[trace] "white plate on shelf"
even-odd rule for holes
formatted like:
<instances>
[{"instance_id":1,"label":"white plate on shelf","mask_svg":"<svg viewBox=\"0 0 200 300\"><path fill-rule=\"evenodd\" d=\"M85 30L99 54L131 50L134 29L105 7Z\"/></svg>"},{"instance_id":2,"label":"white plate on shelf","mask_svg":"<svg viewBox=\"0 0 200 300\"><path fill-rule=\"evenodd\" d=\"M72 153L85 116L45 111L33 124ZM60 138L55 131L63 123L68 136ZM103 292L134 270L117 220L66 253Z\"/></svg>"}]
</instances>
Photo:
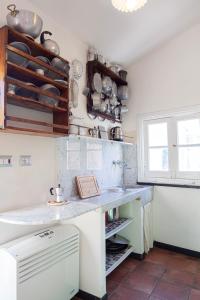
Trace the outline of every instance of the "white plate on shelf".
<instances>
[{"instance_id":1,"label":"white plate on shelf","mask_svg":"<svg viewBox=\"0 0 200 300\"><path fill-rule=\"evenodd\" d=\"M99 73L95 73L93 77L93 81L92 85L93 83L93 88L97 93L101 94L102 90L102 82L101 75Z\"/></svg>"}]
</instances>

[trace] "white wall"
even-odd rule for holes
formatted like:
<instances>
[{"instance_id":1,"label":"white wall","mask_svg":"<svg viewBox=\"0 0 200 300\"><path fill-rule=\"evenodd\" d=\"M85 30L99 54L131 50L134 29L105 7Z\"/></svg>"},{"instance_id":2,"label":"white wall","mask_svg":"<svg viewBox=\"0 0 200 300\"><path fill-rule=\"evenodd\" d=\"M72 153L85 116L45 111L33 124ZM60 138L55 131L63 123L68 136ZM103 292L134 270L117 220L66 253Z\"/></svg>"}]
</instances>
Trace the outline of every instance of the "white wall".
<instances>
[{"instance_id":1,"label":"white wall","mask_svg":"<svg viewBox=\"0 0 200 300\"><path fill-rule=\"evenodd\" d=\"M55 140L52 138L27 136L23 135L5 134L0 133L0 155L8 154L13 156L13 168L0 168L0 212L11 209L43 202L47 201L49 194L49 188L56 184L55 163ZM87 116L86 111L86 98L80 94L85 84L85 72L86 54L87 46L75 37L64 28L62 28L46 15L35 7L33 7L29 1L21 0L15 0L17 8L26 8L37 12L43 18L44 24L44 29L52 31L53 37L59 43L61 50L61 55L70 61L76 58L82 61L84 68L84 76L79 82L79 106L74 112L75 116L80 116L85 119L80 122L87 124L91 124L90 120ZM2 243L30 231L39 230L35 227L15 226L0 224L0 243ZM6 25L7 6L11 2L6 0L0 0L0 26ZM23 168L19 166L18 159L20 154L31 154L33 163L32 167Z\"/></svg>"},{"instance_id":2,"label":"white wall","mask_svg":"<svg viewBox=\"0 0 200 300\"><path fill-rule=\"evenodd\" d=\"M200 190L196 189L190 189L166 187L155 187L154 206L154 236L155 240L161 242L196 251L200 251L200 207Z\"/></svg>"},{"instance_id":3,"label":"white wall","mask_svg":"<svg viewBox=\"0 0 200 300\"><path fill-rule=\"evenodd\" d=\"M126 130L130 134L135 134L137 114L159 111L200 104L200 28L200 24L196 25L146 56L129 68L129 83L131 94L129 102L129 112L125 121L124 126ZM156 187L154 195L154 239L157 241L174 245L198 251L200 251L200 244L199 240L200 232L200 190L191 189L160 187Z\"/></svg>"},{"instance_id":4,"label":"white wall","mask_svg":"<svg viewBox=\"0 0 200 300\"><path fill-rule=\"evenodd\" d=\"M134 131L136 128L136 118L138 114L176 108L198 104L200 104L200 86L199 82L200 70L200 38L200 24L198 24L161 47L155 50L136 63L129 67L128 71L129 75L130 98L129 101L129 111L124 122L124 128L128 131Z\"/></svg>"}]
</instances>

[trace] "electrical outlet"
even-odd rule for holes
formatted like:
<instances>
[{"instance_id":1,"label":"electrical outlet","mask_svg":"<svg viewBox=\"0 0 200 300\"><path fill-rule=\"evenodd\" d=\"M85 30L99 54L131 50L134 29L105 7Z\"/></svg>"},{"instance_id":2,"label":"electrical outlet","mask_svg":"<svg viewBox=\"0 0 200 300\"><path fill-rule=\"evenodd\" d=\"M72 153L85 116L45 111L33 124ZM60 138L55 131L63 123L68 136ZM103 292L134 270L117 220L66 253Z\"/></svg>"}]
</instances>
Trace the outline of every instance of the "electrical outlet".
<instances>
[{"instance_id":1,"label":"electrical outlet","mask_svg":"<svg viewBox=\"0 0 200 300\"><path fill-rule=\"evenodd\" d=\"M12 156L8 155L0 155L0 167L11 167L12 165Z\"/></svg>"},{"instance_id":2,"label":"electrical outlet","mask_svg":"<svg viewBox=\"0 0 200 300\"><path fill-rule=\"evenodd\" d=\"M31 166L32 164L32 157L29 155L21 155L19 159L19 162L20 166L24 166L22 167L27 166Z\"/></svg>"}]
</instances>

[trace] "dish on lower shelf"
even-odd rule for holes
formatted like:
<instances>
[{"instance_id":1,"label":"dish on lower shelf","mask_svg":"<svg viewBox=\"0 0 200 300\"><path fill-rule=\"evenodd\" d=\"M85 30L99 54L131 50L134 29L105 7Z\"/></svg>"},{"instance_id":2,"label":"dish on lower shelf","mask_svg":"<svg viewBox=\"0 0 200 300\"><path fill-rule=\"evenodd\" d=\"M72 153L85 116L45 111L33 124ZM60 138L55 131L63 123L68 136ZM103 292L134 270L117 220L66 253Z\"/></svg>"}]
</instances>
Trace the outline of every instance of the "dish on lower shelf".
<instances>
[{"instance_id":1,"label":"dish on lower shelf","mask_svg":"<svg viewBox=\"0 0 200 300\"><path fill-rule=\"evenodd\" d=\"M118 235L114 235L116 236L109 238L111 239L106 240L106 253L109 253L114 254L119 253L127 249L129 245L129 240Z\"/></svg>"},{"instance_id":2,"label":"dish on lower shelf","mask_svg":"<svg viewBox=\"0 0 200 300\"><path fill-rule=\"evenodd\" d=\"M117 267L133 252L133 246L129 246L128 248L124 250L117 254L106 254L106 276L107 276Z\"/></svg>"}]
</instances>

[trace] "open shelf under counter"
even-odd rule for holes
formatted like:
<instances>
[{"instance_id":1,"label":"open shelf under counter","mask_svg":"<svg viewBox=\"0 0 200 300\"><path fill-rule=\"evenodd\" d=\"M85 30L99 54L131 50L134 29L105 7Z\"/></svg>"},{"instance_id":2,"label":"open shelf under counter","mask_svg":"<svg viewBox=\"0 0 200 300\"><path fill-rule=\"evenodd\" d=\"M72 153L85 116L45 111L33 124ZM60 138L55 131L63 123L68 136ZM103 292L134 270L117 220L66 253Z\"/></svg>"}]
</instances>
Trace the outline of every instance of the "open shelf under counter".
<instances>
[{"instance_id":1,"label":"open shelf under counter","mask_svg":"<svg viewBox=\"0 0 200 300\"><path fill-rule=\"evenodd\" d=\"M106 276L107 276L116 268L132 253L134 248L133 246L129 246L128 248L121 252L117 254L106 254Z\"/></svg>"},{"instance_id":2,"label":"open shelf under counter","mask_svg":"<svg viewBox=\"0 0 200 300\"><path fill-rule=\"evenodd\" d=\"M121 218L118 220L114 221L107 224L105 230L105 239L107 239L114 235L126 227L133 222L133 219L129 218Z\"/></svg>"}]
</instances>

